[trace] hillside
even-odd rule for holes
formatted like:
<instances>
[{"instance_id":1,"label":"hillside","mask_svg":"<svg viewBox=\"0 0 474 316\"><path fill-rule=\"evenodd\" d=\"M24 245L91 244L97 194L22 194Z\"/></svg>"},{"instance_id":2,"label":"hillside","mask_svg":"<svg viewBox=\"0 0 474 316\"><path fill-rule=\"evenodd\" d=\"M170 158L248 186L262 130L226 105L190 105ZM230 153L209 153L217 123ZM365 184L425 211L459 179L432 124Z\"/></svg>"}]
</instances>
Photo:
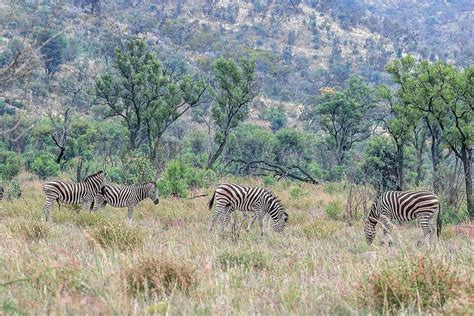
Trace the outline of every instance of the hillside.
<instances>
[{"instance_id":1,"label":"hillside","mask_svg":"<svg viewBox=\"0 0 474 316\"><path fill-rule=\"evenodd\" d=\"M390 58L412 53L431 59L445 59L465 66L473 62L472 33L473 4L469 1L424 1L422 6L416 1L355 1L305 1L159 1L114 1L100 0L50 1L43 5L27 1L13 2L5 0L0 4L4 10L0 17L1 32L0 51L6 57L14 51L18 42L32 41L39 29L44 27L64 35L64 50L55 71L44 74L38 68L37 79L44 77L49 84L44 87L40 82L17 86L29 95L29 102L42 106L59 102L58 97L66 88L60 85L66 75L87 85L89 80L105 67L115 48L123 46L125 40L132 36L144 37L165 62L173 63L183 56L188 66L206 72L212 60L218 56L235 56L250 55L257 59L262 94L267 98L284 101L307 102L324 86L341 86L351 73L361 74L371 83L380 83L389 80L382 70Z\"/></svg>"}]
</instances>

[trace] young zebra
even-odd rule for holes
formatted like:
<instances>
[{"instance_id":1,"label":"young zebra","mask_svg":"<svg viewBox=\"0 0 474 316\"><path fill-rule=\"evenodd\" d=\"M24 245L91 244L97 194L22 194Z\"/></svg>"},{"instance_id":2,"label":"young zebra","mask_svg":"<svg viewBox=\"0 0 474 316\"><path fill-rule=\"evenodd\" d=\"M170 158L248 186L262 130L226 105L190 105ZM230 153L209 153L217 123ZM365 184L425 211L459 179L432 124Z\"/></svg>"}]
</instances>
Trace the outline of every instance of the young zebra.
<instances>
[{"instance_id":1,"label":"young zebra","mask_svg":"<svg viewBox=\"0 0 474 316\"><path fill-rule=\"evenodd\" d=\"M92 205L90 210L95 211L99 208L109 204L114 207L128 207L128 218L131 223L132 217L135 206L141 201L149 197L155 204L159 204L159 199L157 195L157 189L155 183L149 183L145 184L124 186L110 185L106 185L102 191L95 196L93 205Z\"/></svg>"},{"instance_id":2,"label":"young zebra","mask_svg":"<svg viewBox=\"0 0 474 316\"><path fill-rule=\"evenodd\" d=\"M391 234L392 225L391 220L407 221L417 219L422 229L422 234L417 243L418 247L429 235L430 243L435 229L433 222L435 215L437 218L437 234L439 239L442 224L440 214L439 202L437 196L431 192L421 191L389 191L382 194L372 206L365 221L364 230L366 239L369 245L375 238L377 222L381 222L383 226L384 239L388 236L389 245L391 245L393 240ZM380 243L384 244L384 240Z\"/></svg>"},{"instance_id":3,"label":"young zebra","mask_svg":"<svg viewBox=\"0 0 474 316\"><path fill-rule=\"evenodd\" d=\"M282 233L288 220L288 215L284 210L283 205L273 193L263 188L253 187L247 187L231 184L221 184L216 189L209 203L209 209L211 210L216 200L216 209L213 214L210 222L209 231L211 232L218 218L221 217L221 223L222 229L225 227L230 217L229 215L232 211L237 210L244 212L254 212L259 222L261 235L263 236L263 216L268 212L273 222L273 227L275 231Z\"/></svg>"},{"instance_id":4,"label":"young zebra","mask_svg":"<svg viewBox=\"0 0 474 316\"><path fill-rule=\"evenodd\" d=\"M45 196L45 203L43 209L43 219L47 221L51 221L51 212L54 201L61 202L68 204L82 204L82 208L89 208L89 206L93 201L95 195L102 190L106 182L106 174L103 170L87 177L82 182L73 183L62 181L51 181L45 182L42 189Z\"/></svg>"}]
</instances>

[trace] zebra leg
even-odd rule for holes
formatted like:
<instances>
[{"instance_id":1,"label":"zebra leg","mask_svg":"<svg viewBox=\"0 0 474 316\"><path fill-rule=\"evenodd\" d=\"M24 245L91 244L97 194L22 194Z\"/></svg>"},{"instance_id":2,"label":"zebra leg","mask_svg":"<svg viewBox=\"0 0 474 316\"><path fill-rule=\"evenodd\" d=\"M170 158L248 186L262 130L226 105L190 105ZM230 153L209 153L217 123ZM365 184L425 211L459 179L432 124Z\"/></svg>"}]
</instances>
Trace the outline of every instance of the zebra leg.
<instances>
[{"instance_id":1,"label":"zebra leg","mask_svg":"<svg viewBox=\"0 0 474 316\"><path fill-rule=\"evenodd\" d=\"M257 216L255 213L252 218L250 220L247 227L246 231L249 232L251 227L257 218Z\"/></svg>"},{"instance_id":2,"label":"zebra leg","mask_svg":"<svg viewBox=\"0 0 474 316\"><path fill-rule=\"evenodd\" d=\"M383 225L383 234L384 232L383 240L388 239L388 245L391 246L392 246L393 242L392 231L392 224L389 218L384 215L382 215L381 214L380 219Z\"/></svg>"},{"instance_id":3,"label":"zebra leg","mask_svg":"<svg viewBox=\"0 0 474 316\"><path fill-rule=\"evenodd\" d=\"M221 215L222 211L221 208L216 208L216 209L212 215L210 224L208 229L210 233L211 232L212 232L214 226L218 219Z\"/></svg>"},{"instance_id":4,"label":"zebra leg","mask_svg":"<svg viewBox=\"0 0 474 316\"><path fill-rule=\"evenodd\" d=\"M225 206L223 210L221 216L221 230L224 231L228 224L230 220L230 206Z\"/></svg>"},{"instance_id":5,"label":"zebra leg","mask_svg":"<svg viewBox=\"0 0 474 316\"><path fill-rule=\"evenodd\" d=\"M51 222L52 217L51 215L51 211L53 206L54 200L49 198L46 198L42 213L42 220L44 220L48 222Z\"/></svg>"},{"instance_id":6,"label":"zebra leg","mask_svg":"<svg viewBox=\"0 0 474 316\"><path fill-rule=\"evenodd\" d=\"M417 247L420 247L422 244L426 239L428 237L430 238L430 242L431 244L432 229L430 221L430 217L419 217L418 220L422 230L422 233L420 237L417 242Z\"/></svg>"},{"instance_id":7,"label":"zebra leg","mask_svg":"<svg viewBox=\"0 0 474 316\"><path fill-rule=\"evenodd\" d=\"M132 223L132 219L134 208L134 206L133 205L129 205L128 208L128 216L127 214L128 219L128 223L130 224Z\"/></svg>"},{"instance_id":8,"label":"zebra leg","mask_svg":"<svg viewBox=\"0 0 474 316\"><path fill-rule=\"evenodd\" d=\"M258 219L259 224L260 228L260 235L263 236L263 213L261 209L260 208L255 211L255 215Z\"/></svg>"}]
</instances>

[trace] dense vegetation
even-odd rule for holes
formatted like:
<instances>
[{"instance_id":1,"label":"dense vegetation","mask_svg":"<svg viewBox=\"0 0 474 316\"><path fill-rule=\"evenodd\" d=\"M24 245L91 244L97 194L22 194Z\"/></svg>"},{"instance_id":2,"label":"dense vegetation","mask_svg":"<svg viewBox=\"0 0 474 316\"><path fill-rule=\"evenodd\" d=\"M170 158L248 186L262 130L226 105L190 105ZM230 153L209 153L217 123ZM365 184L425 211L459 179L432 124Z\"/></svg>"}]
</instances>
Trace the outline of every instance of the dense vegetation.
<instances>
[{"instance_id":1,"label":"dense vegetation","mask_svg":"<svg viewBox=\"0 0 474 316\"><path fill-rule=\"evenodd\" d=\"M472 309L472 237L460 236L463 227L448 225L436 249L429 253L412 247L418 230L409 224L398 229L396 249L368 247L363 240L362 221L376 194L386 190L432 189L440 198L443 221L448 224L466 223L474 219L474 204L472 179L474 134L474 50L472 36L473 1L297 0L197 0L78 0L18 1L0 0L0 185L5 187L5 198L0 204L0 296L0 313L21 314L28 310L39 313L174 314L271 314L426 313L469 314ZM99 213L81 212L72 206L53 213L53 225L38 221L43 200L40 183L49 178L80 180L99 169L106 170L109 183L132 184L156 181L161 201L157 207L145 202L137 207L134 226L125 224L123 210L110 208ZM272 188L289 211L289 223L284 235L266 234L262 243L253 232L236 236L235 231L209 235L206 229L210 215L202 195L211 193L212 185L225 181Z\"/></svg>"},{"instance_id":2,"label":"dense vegetation","mask_svg":"<svg viewBox=\"0 0 474 316\"><path fill-rule=\"evenodd\" d=\"M218 175L232 174L265 176L268 182L285 177L304 182L340 181L369 184L376 190L421 188L432 189L441 197L447 218L455 222L474 215L474 203L472 195L473 85L472 50L458 42L440 45L427 57L423 53L431 43L425 28L410 24L401 27L399 23L410 8L433 28L441 32L437 25L450 25L454 29L462 26L469 3L453 2L450 9L460 17L457 25L447 17L427 18L422 14L433 9L406 3L399 15L391 16L382 3L374 2L368 9L362 3L349 7L344 1L250 1L223 3L216 1L191 2L105 1L75 1L39 3L24 1L2 4L0 54L1 174L8 196L14 196L15 178L22 168L44 179L66 172L78 180L94 170L107 169L111 182L132 183L161 179L159 185L165 195L185 196L189 188L208 185ZM364 46L353 37L355 31L368 37ZM444 33L436 38L439 45L443 40ZM412 33L415 26L420 34Z\"/></svg>"}]
</instances>

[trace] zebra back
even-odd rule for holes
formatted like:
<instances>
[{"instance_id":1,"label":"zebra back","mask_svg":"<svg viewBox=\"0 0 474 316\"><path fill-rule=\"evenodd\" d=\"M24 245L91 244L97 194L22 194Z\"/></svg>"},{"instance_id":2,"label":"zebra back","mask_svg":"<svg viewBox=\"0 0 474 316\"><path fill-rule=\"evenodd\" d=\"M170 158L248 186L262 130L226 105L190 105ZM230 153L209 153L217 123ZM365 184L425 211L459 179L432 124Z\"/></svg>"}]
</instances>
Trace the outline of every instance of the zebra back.
<instances>
[{"instance_id":1,"label":"zebra back","mask_svg":"<svg viewBox=\"0 0 474 316\"><path fill-rule=\"evenodd\" d=\"M220 208L230 206L232 210L237 209L245 212L249 211L253 212L255 207L260 207L264 213L268 213L272 219L274 228L279 231L282 231L288 220L288 215L285 211L282 203L272 191L259 187L249 187L232 184L220 184L216 189L209 203L210 209L215 201L217 208Z\"/></svg>"},{"instance_id":2,"label":"zebra back","mask_svg":"<svg viewBox=\"0 0 474 316\"><path fill-rule=\"evenodd\" d=\"M70 204L80 204L87 200L93 201L92 200L96 193L100 191L105 185L106 181L106 172L100 171L85 178L83 181L75 183L64 181L58 181L60 180L44 182L43 191L47 198Z\"/></svg>"},{"instance_id":3,"label":"zebra back","mask_svg":"<svg viewBox=\"0 0 474 316\"><path fill-rule=\"evenodd\" d=\"M101 206L105 204L109 204L114 207L125 207L131 205L136 205L141 201L147 198L152 199L155 204L158 204L159 200L157 193L156 185L153 183L146 183L148 184L130 185L122 186L109 184L105 186L103 190L99 193L97 193L94 199L94 204L92 208L94 210Z\"/></svg>"}]
</instances>

